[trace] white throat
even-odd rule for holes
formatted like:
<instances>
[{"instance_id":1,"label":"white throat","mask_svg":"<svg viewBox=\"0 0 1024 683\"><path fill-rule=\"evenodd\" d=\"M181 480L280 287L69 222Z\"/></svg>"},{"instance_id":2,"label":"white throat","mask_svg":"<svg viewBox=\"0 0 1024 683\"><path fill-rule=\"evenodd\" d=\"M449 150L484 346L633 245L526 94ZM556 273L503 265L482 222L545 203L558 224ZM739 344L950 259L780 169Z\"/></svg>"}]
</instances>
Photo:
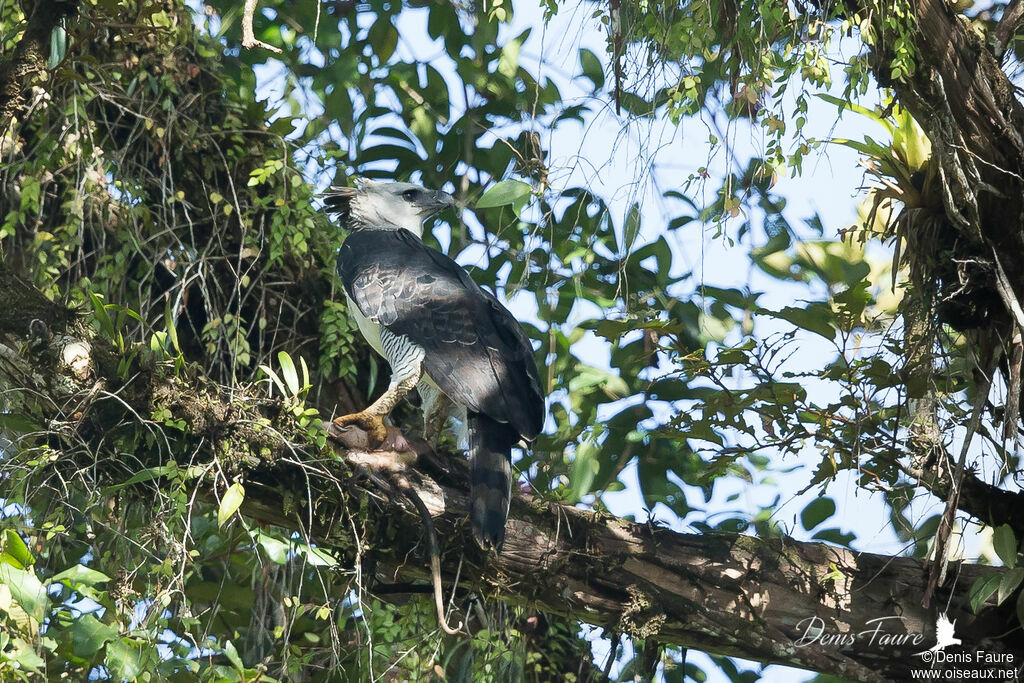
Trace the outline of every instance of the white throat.
<instances>
[{"instance_id":1,"label":"white throat","mask_svg":"<svg viewBox=\"0 0 1024 683\"><path fill-rule=\"evenodd\" d=\"M405 229L421 238L423 233L423 218L412 204L404 202L395 202L385 195L374 193L367 193L358 196L352 201L350 219L360 224L362 229L383 230Z\"/></svg>"}]
</instances>

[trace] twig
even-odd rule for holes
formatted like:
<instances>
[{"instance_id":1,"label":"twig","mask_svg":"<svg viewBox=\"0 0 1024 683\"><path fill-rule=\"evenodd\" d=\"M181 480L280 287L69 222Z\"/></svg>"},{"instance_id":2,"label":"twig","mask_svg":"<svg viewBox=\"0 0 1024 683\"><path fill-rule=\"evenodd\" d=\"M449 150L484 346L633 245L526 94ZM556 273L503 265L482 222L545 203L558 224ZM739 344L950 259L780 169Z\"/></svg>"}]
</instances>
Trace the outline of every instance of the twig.
<instances>
[{"instance_id":1,"label":"twig","mask_svg":"<svg viewBox=\"0 0 1024 683\"><path fill-rule=\"evenodd\" d=\"M1004 10L994 32L995 42L993 49L996 59L1002 59L1006 49L1024 20L1024 2L1020 0L1011 0Z\"/></svg>"},{"instance_id":2,"label":"twig","mask_svg":"<svg viewBox=\"0 0 1024 683\"><path fill-rule=\"evenodd\" d=\"M660 663L661 657L661 643L656 640L652 637L647 637L644 642L644 647L641 667L641 675L644 676L644 680L653 682L656 678L658 664Z\"/></svg>"},{"instance_id":3,"label":"twig","mask_svg":"<svg viewBox=\"0 0 1024 683\"><path fill-rule=\"evenodd\" d=\"M1020 412L1020 396L1022 385L1021 379L1022 363L1024 359L1024 340L1022 340L1022 330L1018 327L1012 336L1008 367L1009 373L1009 385L1007 391L1007 398L1003 418L1003 441L1010 444L1011 450L1015 452L1019 439L1018 423Z\"/></svg>"},{"instance_id":4,"label":"twig","mask_svg":"<svg viewBox=\"0 0 1024 683\"><path fill-rule=\"evenodd\" d=\"M615 633L611 640L609 655L602 672L605 681L610 680L610 676L611 670L616 658L621 639L621 633Z\"/></svg>"},{"instance_id":5,"label":"twig","mask_svg":"<svg viewBox=\"0 0 1024 683\"><path fill-rule=\"evenodd\" d=\"M255 38L253 27L253 17L258 0L246 0L244 7L242 23L242 46L248 49L256 47L260 47L277 54L281 54L283 50Z\"/></svg>"},{"instance_id":6,"label":"twig","mask_svg":"<svg viewBox=\"0 0 1024 683\"><path fill-rule=\"evenodd\" d=\"M613 57L612 64L614 80L614 100L616 108L616 115L621 115L622 73L621 60L622 56L622 24L619 0L610 0L609 6L610 18L610 27L613 49Z\"/></svg>"},{"instance_id":7,"label":"twig","mask_svg":"<svg viewBox=\"0 0 1024 683\"><path fill-rule=\"evenodd\" d=\"M460 622L454 629L448 625L445 615L440 568L440 553L436 534L431 515L415 490L401 474L395 474L392 478L392 483L403 492L417 510L425 527L430 553L431 573L437 616L440 628L449 635L457 635L464 624Z\"/></svg>"},{"instance_id":8,"label":"twig","mask_svg":"<svg viewBox=\"0 0 1024 683\"><path fill-rule=\"evenodd\" d=\"M988 397L997 354L993 353L987 368L978 368L982 376L977 385L977 390L970 419L955 471L951 473L951 486L944 510L937 529L934 546L935 555L929 573L929 578L922 599L922 606L928 608L933 594L938 585L943 584L948 564L948 556L947 547L955 516L958 509L960 494L965 475L967 453L980 424L981 414Z\"/></svg>"}]
</instances>

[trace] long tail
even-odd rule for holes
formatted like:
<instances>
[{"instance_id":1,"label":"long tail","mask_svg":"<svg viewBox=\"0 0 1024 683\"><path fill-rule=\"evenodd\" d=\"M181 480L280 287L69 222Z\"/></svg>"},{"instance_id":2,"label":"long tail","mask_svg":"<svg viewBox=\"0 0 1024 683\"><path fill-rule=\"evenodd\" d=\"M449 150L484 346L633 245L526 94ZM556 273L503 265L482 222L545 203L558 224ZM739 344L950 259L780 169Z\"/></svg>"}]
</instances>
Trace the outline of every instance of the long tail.
<instances>
[{"instance_id":1,"label":"long tail","mask_svg":"<svg viewBox=\"0 0 1024 683\"><path fill-rule=\"evenodd\" d=\"M471 476L470 512L472 530L477 543L486 549L493 548L499 553L502 547L509 507L511 484L511 448L521 437L510 425L498 422L481 413L470 413L468 417L469 448Z\"/></svg>"}]
</instances>

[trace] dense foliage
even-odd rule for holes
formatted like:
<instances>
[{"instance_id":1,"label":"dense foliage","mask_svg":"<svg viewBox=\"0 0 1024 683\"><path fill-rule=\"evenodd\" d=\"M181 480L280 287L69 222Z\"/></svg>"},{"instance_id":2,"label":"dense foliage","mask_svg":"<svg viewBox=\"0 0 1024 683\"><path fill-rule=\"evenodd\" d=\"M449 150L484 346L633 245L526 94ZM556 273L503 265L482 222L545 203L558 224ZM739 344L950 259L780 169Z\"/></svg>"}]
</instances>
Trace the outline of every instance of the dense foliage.
<instances>
[{"instance_id":1,"label":"dense foliage","mask_svg":"<svg viewBox=\"0 0 1024 683\"><path fill-rule=\"evenodd\" d=\"M617 2L593 8L609 27L608 58L582 49L573 83L589 95L567 100L554 81L529 69L521 51L530 31L508 36L510 3L266 2L256 14L256 37L283 52L241 48L242 4L217 0L198 12L172 0L88 0L47 31L46 61L19 75L25 91L10 120L0 120L0 277L18 278L76 312L72 321L41 318L40 338L64 334L92 339L96 367L58 388L34 371L36 346L3 330L4 512L0 567L0 679L334 680L340 669L351 679L568 680L598 675L577 621L481 597L468 636L442 635L426 596L379 592L363 547L388 544L387 521L316 507L318 496L349 474L328 440L320 420L359 406L383 384L386 367L369 353L348 320L333 270L341 232L317 211L319 190L357 177L408 179L455 193L459 211L443 215L427 240L476 265L471 274L513 300L536 347L551 410L547 429L517 464L536 496L602 508L603 495L623 489L623 471L634 468L643 505L699 530L781 535L773 505L753 515L707 505L723 483L769 482L789 468L787 457L815 452L815 468L793 475L823 494L804 507L796 534L850 547L857 538L826 520L842 512L824 490L844 470L880 498L909 554L926 556L941 515L911 516L910 505L931 496L920 480L974 436L978 471L990 485L1011 487L1019 466L1016 409L1000 405L979 415L1011 329L1002 302L945 216L947 191L925 132L898 101L873 110L855 106L878 73L885 87L916 72L913 13L903 0L888 4L884 22L867 8L796 11L776 2L676 3ZM723 178L702 167L665 194L675 212L661 227L639 202L620 215L588 187L562 187L544 146L611 103L640 118L710 116L732 161ZM887 140L833 140L856 149L878 181L855 226L825 226L813 215L796 224L773 185L822 144L804 136L809 100L842 72L844 97L827 101L883 125ZM675 244L697 226L705 227L766 277L799 289L794 305L769 310L758 291L715 287L688 270ZM648 633L628 632L636 647L622 651L615 675L625 681L660 658L668 681L707 675L672 649L643 648ZM33 62L17 49L48 3L0 2L3 59ZM297 498L310 504L309 528L339 526L352 535L325 549L283 523ZM970 603L1016 600L1024 569L974 587ZM996 523L994 552L1012 569L1024 527ZM261 480L258 465L283 459L308 467L307 481ZM858 36L865 50L839 70L828 64L841 34ZM735 149L722 131L763 132L761 149ZM238 513L269 490L282 491L282 510ZM1019 392L1019 359L1001 361L1006 384ZM810 338L828 354L819 366L798 355ZM723 656L714 660L733 681L752 678ZM415 410L405 406L394 417L414 434ZM256 74L273 74L274 98L258 87ZM409 41L431 45L431 59L416 59ZM992 31L992 13L975 20ZM926 487L944 496L949 483Z\"/></svg>"}]
</instances>

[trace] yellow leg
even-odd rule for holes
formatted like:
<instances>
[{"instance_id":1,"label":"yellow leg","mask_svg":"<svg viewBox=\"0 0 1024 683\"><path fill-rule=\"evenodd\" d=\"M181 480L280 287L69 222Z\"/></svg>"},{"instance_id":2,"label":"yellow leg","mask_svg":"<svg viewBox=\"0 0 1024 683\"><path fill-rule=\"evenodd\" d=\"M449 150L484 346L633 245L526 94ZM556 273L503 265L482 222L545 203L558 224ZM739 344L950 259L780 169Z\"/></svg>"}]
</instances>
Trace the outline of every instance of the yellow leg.
<instances>
[{"instance_id":1,"label":"yellow leg","mask_svg":"<svg viewBox=\"0 0 1024 683\"><path fill-rule=\"evenodd\" d=\"M376 447L385 440L387 434L382 415L372 413L369 409L356 413L337 417L332 422L340 427L347 427L351 425L356 425L366 431L369 437L371 447Z\"/></svg>"},{"instance_id":2,"label":"yellow leg","mask_svg":"<svg viewBox=\"0 0 1024 683\"><path fill-rule=\"evenodd\" d=\"M386 439L387 433L383 419L406 394L417 385L422 375L423 349L412 344L403 338L395 336L386 329L382 329L380 334L385 356L392 370L392 375L389 387L374 403L362 411L336 418L333 422L340 427L356 424L367 432L371 441L371 447L377 447Z\"/></svg>"}]
</instances>

